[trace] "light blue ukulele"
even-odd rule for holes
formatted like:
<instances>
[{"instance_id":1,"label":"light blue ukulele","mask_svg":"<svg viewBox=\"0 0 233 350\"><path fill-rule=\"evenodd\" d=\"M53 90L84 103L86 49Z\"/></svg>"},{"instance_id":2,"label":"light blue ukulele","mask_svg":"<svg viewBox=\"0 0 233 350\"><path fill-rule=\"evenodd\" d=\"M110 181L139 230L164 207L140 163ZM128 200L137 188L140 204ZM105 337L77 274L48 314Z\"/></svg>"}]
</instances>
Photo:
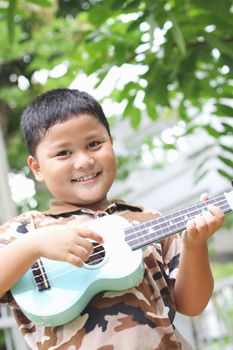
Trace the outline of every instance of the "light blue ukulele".
<instances>
[{"instance_id":1,"label":"light blue ukulele","mask_svg":"<svg viewBox=\"0 0 233 350\"><path fill-rule=\"evenodd\" d=\"M11 291L18 305L28 318L38 324L48 326L58 326L69 322L79 315L95 294L104 290L119 291L128 289L140 283L144 273L142 247L161 240L166 237L185 229L188 220L203 212L211 203L220 207L224 213L229 212L233 206L233 191L211 199L161 217L131 226L124 218L115 215L105 216L96 220L88 227L104 237L104 245L94 245L93 253L81 269L67 263L41 258L34 263L31 269L27 271Z\"/></svg>"}]
</instances>

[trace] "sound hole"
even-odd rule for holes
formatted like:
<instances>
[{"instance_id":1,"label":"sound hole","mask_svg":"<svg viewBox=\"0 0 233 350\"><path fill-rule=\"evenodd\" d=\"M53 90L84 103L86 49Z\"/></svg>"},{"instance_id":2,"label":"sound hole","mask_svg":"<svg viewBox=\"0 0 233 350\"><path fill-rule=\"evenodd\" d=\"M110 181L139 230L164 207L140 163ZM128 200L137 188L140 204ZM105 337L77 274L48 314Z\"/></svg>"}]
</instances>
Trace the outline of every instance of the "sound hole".
<instances>
[{"instance_id":1,"label":"sound hole","mask_svg":"<svg viewBox=\"0 0 233 350\"><path fill-rule=\"evenodd\" d=\"M105 250L103 246L98 244L99 243L92 243L93 245L93 251L89 258L85 263L90 265L94 265L98 264L103 261L103 260L105 256Z\"/></svg>"}]
</instances>

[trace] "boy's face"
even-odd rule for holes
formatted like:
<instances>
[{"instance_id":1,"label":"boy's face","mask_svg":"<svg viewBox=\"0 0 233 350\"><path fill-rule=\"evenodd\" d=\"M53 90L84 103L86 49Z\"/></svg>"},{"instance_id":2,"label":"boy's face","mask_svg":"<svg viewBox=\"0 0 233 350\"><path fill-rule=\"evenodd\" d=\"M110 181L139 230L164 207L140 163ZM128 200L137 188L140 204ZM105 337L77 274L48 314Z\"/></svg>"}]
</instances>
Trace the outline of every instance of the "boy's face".
<instances>
[{"instance_id":1,"label":"boy's face","mask_svg":"<svg viewBox=\"0 0 233 350\"><path fill-rule=\"evenodd\" d=\"M95 209L99 209L107 204L107 194L114 180L116 172L116 162L112 144L112 140L103 124L93 116L85 114L72 117L64 122L56 124L49 129L42 140L37 147L36 153L36 157L28 156L28 163L36 178L40 182L44 181L48 189L53 196L65 202Z\"/></svg>"}]
</instances>

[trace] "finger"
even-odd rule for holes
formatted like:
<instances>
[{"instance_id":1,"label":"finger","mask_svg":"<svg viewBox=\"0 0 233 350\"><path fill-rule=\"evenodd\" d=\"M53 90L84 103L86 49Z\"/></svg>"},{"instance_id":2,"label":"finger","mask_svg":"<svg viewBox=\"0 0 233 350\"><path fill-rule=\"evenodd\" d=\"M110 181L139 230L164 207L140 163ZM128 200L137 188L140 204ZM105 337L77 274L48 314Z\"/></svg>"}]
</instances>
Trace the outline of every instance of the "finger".
<instances>
[{"instance_id":1,"label":"finger","mask_svg":"<svg viewBox=\"0 0 233 350\"><path fill-rule=\"evenodd\" d=\"M79 258L83 261L84 261L88 260L91 253L92 253L92 249L91 251L86 249L82 246L78 245L75 245L71 248L73 249L69 252Z\"/></svg>"},{"instance_id":2,"label":"finger","mask_svg":"<svg viewBox=\"0 0 233 350\"><path fill-rule=\"evenodd\" d=\"M209 206L208 209L219 221L221 225L224 221L224 215L223 211L218 207L213 205L211 206Z\"/></svg>"},{"instance_id":3,"label":"finger","mask_svg":"<svg viewBox=\"0 0 233 350\"><path fill-rule=\"evenodd\" d=\"M193 233L196 231L196 226L195 221L196 220L192 219L188 221L186 225L187 229L188 232Z\"/></svg>"},{"instance_id":4,"label":"finger","mask_svg":"<svg viewBox=\"0 0 233 350\"><path fill-rule=\"evenodd\" d=\"M208 200L209 196L208 197L208 193L202 193L200 197L201 202L202 201L204 201Z\"/></svg>"},{"instance_id":5,"label":"finger","mask_svg":"<svg viewBox=\"0 0 233 350\"><path fill-rule=\"evenodd\" d=\"M204 234L208 233L208 226L206 218L204 215L198 215L195 219L195 223L196 229L200 234Z\"/></svg>"},{"instance_id":6,"label":"finger","mask_svg":"<svg viewBox=\"0 0 233 350\"><path fill-rule=\"evenodd\" d=\"M69 223L68 226L75 230L78 235L84 237L84 238L88 238L93 240L97 242L98 243L103 243L103 237L99 234L89 229L82 226L77 226L77 224L71 223Z\"/></svg>"},{"instance_id":7,"label":"finger","mask_svg":"<svg viewBox=\"0 0 233 350\"><path fill-rule=\"evenodd\" d=\"M89 256L93 251L93 246L92 241L91 243L88 239L84 238L79 234L76 238L74 243L71 248L71 250L72 252L74 247L79 247L83 249L88 252Z\"/></svg>"},{"instance_id":8,"label":"finger","mask_svg":"<svg viewBox=\"0 0 233 350\"><path fill-rule=\"evenodd\" d=\"M211 206L208 211L203 213L203 217L204 217L207 223L208 227L208 231L213 233L214 232L221 226L224 221L224 215L222 211L217 207Z\"/></svg>"},{"instance_id":9,"label":"finger","mask_svg":"<svg viewBox=\"0 0 233 350\"><path fill-rule=\"evenodd\" d=\"M199 232L203 234L207 234L208 235L212 233L216 230L218 225L216 223L216 219L210 211L205 211L207 212L204 212L199 220L197 225L198 227Z\"/></svg>"},{"instance_id":10,"label":"finger","mask_svg":"<svg viewBox=\"0 0 233 350\"><path fill-rule=\"evenodd\" d=\"M98 243L103 243L103 237L97 233L93 231L89 230L84 230L80 232L80 236L91 239L97 242Z\"/></svg>"},{"instance_id":11,"label":"finger","mask_svg":"<svg viewBox=\"0 0 233 350\"><path fill-rule=\"evenodd\" d=\"M80 257L76 255L71 253L71 254L68 255L66 261L71 264L77 267L82 267L83 265L83 261Z\"/></svg>"}]
</instances>

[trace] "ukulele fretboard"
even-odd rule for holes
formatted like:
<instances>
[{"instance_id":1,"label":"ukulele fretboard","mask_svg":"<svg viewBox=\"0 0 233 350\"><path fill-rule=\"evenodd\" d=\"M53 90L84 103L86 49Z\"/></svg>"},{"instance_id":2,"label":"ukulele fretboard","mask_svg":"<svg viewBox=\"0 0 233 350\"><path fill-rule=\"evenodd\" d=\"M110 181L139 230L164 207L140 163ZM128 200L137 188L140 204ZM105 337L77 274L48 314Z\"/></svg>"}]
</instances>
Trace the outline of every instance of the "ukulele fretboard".
<instances>
[{"instance_id":1,"label":"ukulele fretboard","mask_svg":"<svg viewBox=\"0 0 233 350\"><path fill-rule=\"evenodd\" d=\"M132 249L136 249L157 241L159 241L170 235L183 231L186 227L186 224L188 220L192 219L206 211L210 205L215 205L219 207L224 213L231 211L231 208L224 194L223 194L213 198L190 206L166 215L138 224L129 227L125 229L125 233L126 241Z\"/></svg>"}]
</instances>

